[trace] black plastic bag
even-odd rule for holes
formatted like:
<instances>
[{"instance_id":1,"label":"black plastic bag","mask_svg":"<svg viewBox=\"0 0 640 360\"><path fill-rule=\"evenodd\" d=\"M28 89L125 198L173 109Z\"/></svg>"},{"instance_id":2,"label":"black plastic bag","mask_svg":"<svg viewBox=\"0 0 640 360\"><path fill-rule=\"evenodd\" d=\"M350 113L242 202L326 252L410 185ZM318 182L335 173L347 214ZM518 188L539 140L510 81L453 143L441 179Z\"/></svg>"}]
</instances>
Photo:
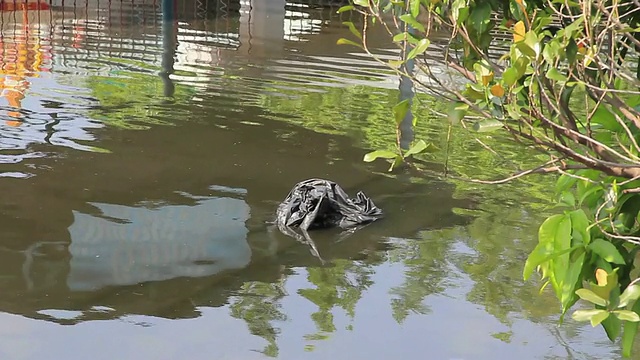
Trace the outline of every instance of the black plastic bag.
<instances>
[{"instance_id":1,"label":"black plastic bag","mask_svg":"<svg viewBox=\"0 0 640 360\"><path fill-rule=\"evenodd\" d=\"M306 231L319 228L339 227L345 229L356 229L360 226L374 221L382 217L382 210L377 207L370 198L361 191L357 193L355 198L350 198L342 188L334 182L321 179L308 179L295 185L283 202L278 206L276 223L280 231L310 245L314 254L319 257L316 247ZM294 230L296 228L300 229L301 235Z\"/></svg>"}]
</instances>

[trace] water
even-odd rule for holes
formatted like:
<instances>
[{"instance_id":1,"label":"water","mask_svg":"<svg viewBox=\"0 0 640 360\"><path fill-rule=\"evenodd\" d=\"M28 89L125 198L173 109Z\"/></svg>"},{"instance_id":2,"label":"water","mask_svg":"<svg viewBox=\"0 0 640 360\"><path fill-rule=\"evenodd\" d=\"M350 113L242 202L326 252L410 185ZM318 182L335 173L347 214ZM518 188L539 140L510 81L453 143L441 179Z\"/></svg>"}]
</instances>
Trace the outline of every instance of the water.
<instances>
[{"instance_id":1,"label":"water","mask_svg":"<svg viewBox=\"0 0 640 360\"><path fill-rule=\"evenodd\" d=\"M334 45L338 38L351 36L342 24L350 15L335 15L336 6L318 7L319 2L245 1L240 5L184 0L175 5L175 22L163 22L160 4L150 1L116 2L88 0L2 13L0 127L0 169L2 192L0 227L0 358L5 359L266 359L432 358L437 359L602 359L619 357L618 344L609 344L601 330L570 321L557 328L558 303L549 292L537 294L537 284L520 280L524 259L535 243L536 228L548 210L550 178L537 177L496 188L451 181L405 171L388 174L385 162L362 163L362 156L372 149L390 147L394 140L389 108L398 100L398 78L355 48ZM325 267L302 245L269 227L276 206L296 182L313 176L334 179L350 193L364 189L388 216L343 240L334 230L314 233ZM416 135L441 149L423 158L434 171L441 171L446 157L450 171L485 178L496 177L509 161L527 162L526 156L497 138L486 137L483 141L511 155L507 160L494 157L458 128L447 146L447 122L435 113L444 105L436 99L420 95ZM372 28L370 48L388 59L394 54L379 28Z\"/></svg>"}]
</instances>

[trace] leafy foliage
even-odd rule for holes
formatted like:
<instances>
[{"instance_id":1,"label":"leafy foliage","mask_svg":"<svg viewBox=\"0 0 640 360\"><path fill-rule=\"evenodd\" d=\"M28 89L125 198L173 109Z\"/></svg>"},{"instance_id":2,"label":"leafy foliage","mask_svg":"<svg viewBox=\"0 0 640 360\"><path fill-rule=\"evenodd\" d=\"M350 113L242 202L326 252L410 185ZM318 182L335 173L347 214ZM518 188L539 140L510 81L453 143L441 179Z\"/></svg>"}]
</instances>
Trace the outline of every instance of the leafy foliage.
<instances>
[{"instance_id":1,"label":"leafy foliage","mask_svg":"<svg viewBox=\"0 0 640 360\"><path fill-rule=\"evenodd\" d=\"M545 155L544 162L528 170L516 169L512 176L496 181L474 180L481 183L498 184L534 173L560 173L556 186L557 213L546 219L539 228L538 243L524 264L523 275L527 280L537 271L554 292L561 305L562 318L580 299L594 307L575 311L572 316L576 321L590 321L593 326L601 325L612 342L622 334L623 355L629 358L640 318L639 294L640 264L638 257L640 238L640 64L640 7L636 0L609 1L495 0L415 0L397 1L361 0L340 10L360 12L365 18L362 30L347 24L359 42L339 41L344 44L353 43L412 81L417 88L436 94L451 101L447 117L452 123L476 133L508 134L524 151ZM386 27L400 51L399 60L385 60L368 51L366 29L376 23ZM392 168L416 151L402 151L399 146L396 153L378 150L367 155L364 160L393 159ZM457 73L461 86L444 84L442 66ZM451 39L447 44L438 44L429 40L444 33ZM427 52L434 47L445 56L435 60ZM399 130L398 113L405 107L401 101L396 107L394 122Z\"/></svg>"}]
</instances>

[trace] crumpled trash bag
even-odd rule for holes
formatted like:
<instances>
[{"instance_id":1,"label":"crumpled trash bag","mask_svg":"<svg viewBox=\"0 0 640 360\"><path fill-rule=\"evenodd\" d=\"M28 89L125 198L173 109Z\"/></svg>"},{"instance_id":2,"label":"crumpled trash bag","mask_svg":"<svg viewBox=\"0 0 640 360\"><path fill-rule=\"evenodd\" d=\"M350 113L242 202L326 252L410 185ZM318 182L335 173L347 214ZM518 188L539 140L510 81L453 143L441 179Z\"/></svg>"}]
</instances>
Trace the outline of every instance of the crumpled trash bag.
<instances>
[{"instance_id":1,"label":"crumpled trash bag","mask_svg":"<svg viewBox=\"0 0 640 360\"><path fill-rule=\"evenodd\" d=\"M314 243L307 231L320 228L339 227L345 229L355 230L382 217L382 210L375 205L372 200L361 191L357 193L355 198L350 198L340 186L334 182L322 179L308 179L295 185L282 203L278 206L276 224L281 232L311 246L312 252L317 258L321 258ZM296 228L300 230L301 234L295 232Z\"/></svg>"}]
</instances>

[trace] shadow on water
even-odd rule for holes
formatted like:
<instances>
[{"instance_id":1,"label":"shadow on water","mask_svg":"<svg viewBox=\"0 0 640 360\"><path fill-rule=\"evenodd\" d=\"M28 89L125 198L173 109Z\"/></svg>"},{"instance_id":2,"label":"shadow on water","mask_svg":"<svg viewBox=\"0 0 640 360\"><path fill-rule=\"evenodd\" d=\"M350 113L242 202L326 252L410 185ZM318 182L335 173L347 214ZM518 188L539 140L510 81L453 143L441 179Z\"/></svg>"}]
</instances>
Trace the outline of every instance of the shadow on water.
<instances>
[{"instance_id":1,"label":"shadow on water","mask_svg":"<svg viewBox=\"0 0 640 360\"><path fill-rule=\"evenodd\" d=\"M522 258L531 245L543 206L537 193L544 183L489 192L468 185L387 172L385 162L362 163L364 153L393 144L395 137L389 125L389 108L400 98L414 98L411 84L352 48L334 46L339 38L351 36L341 21L359 19L336 13L339 1L180 1L173 4L153 1L28 2L27 11L1 11L0 100L0 183L3 193L0 208L0 324L0 355L4 358L139 358L282 357L350 358L354 351L366 358L418 357L491 359L512 356L587 358L608 356L614 350L574 323L556 332L552 297L532 301L537 289L520 281ZM297 181L319 176L336 181L351 194L363 189L384 210L386 217L343 239L333 229L312 234L327 265L323 267L305 246L275 231L269 223L278 204ZM403 147L415 136L442 146L446 124L420 107L413 109L425 127L403 127ZM461 135L450 145L462 155L451 160L475 173L500 166L473 151L476 144ZM369 46L387 59L396 56L382 30L373 27ZM420 103L439 108L438 99L422 98ZM426 160L441 168L442 153ZM29 345L15 340L16 331ZM434 60L442 54L430 49Z\"/></svg>"}]
</instances>

